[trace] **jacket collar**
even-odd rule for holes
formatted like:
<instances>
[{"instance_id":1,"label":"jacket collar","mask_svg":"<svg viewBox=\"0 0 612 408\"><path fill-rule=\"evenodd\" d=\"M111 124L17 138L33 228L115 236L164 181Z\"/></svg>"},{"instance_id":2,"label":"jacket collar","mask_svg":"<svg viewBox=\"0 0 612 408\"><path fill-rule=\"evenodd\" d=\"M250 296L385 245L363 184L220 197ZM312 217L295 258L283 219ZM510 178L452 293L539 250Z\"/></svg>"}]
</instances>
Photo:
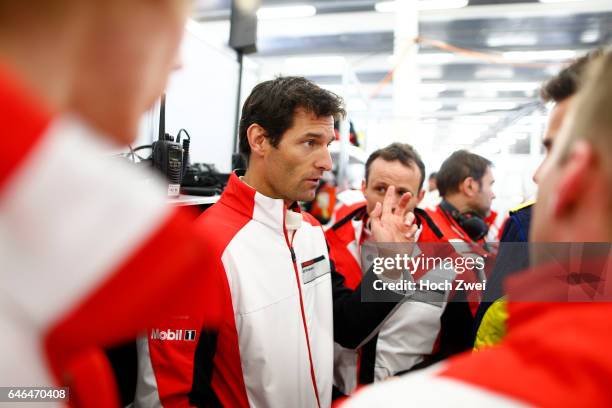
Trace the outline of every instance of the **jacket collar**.
<instances>
[{"instance_id":1,"label":"jacket collar","mask_svg":"<svg viewBox=\"0 0 612 408\"><path fill-rule=\"evenodd\" d=\"M285 219L287 210L283 200L268 197L258 192L241 180L236 173L232 173L220 201L224 204L256 221L284 234ZM296 215L290 214L291 222L295 229L301 224L297 218L301 216L301 212L296 204L290 208Z\"/></svg>"}]
</instances>

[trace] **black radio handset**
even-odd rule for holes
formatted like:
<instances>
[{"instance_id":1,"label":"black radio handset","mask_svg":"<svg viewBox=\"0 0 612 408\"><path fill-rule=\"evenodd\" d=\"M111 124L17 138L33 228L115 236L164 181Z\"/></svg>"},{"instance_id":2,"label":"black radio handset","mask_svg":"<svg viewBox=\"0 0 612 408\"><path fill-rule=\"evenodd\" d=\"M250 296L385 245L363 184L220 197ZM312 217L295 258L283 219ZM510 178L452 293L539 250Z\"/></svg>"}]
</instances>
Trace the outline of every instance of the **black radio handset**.
<instances>
[{"instance_id":1,"label":"black radio handset","mask_svg":"<svg viewBox=\"0 0 612 408\"><path fill-rule=\"evenodd\" d=\"M152 156L153 166L163 173L169 182L168 195L178 195L181 181L184 173L183 154L183 149L180 143L174 141L173 137L165 132L165 103L166 97L164 93L161 98L160 111L160 120L158 140L152 143Z\"/></svg>"}]
</instances>

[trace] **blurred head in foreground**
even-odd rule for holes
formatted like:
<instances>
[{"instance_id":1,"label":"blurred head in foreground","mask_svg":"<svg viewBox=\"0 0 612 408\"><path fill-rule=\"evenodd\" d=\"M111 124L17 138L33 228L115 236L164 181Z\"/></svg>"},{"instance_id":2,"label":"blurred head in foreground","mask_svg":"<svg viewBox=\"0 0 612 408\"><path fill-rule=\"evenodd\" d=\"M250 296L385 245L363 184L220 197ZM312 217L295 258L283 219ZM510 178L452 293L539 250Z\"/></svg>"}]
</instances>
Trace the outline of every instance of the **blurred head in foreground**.
<instances>
[{"instance_id":1,"label":"blurred head in foreground","mask_svg":"<svg viewBox=\"0 0 612 408\"><path fill-rule=\"evenodd\" d=\"M584 84L572 103L548 158L539 171L539 190L530 237L535 242L612 242L612 148L612 116L609 111L612 104L612 57L609 53L598 58L589 64Z\"/></svg>"},{"instance_id":2,"label":"blurred head in foreground","mask_svg":"<svg viewBox=\"0 0 612 408\"><path fill-rule=\"evenodd\" d=\"M25 1L0 0L0 61L7 66L54 112L72 111L119 144L128 144L136 137L138 124L143 113L151 107L163 91L170 72L176 65L177 52L191 4L191 0L104 0L65 0Z\"/></svg>"}]
</instances>

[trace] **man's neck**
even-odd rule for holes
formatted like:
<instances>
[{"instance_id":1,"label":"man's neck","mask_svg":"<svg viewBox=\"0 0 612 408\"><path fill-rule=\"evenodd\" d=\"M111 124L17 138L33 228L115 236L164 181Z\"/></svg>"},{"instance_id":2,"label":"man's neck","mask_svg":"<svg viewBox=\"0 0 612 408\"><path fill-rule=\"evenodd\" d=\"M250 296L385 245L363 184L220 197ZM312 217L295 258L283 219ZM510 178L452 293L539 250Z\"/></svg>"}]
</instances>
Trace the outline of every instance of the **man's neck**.
<instances>
[{"instance_id":1,"label":"man's neck","mask_svg":"<svg viewBox=\"0 0 612 408\"><path fill-rule=\"evenodd\" d=\"M281 199L265 181L253 167L249 166L241 180L249 186L261 194L268 197L276 199ZM288 200L284 199L285 205L286 208L290 208L295 202Z\"/></svg>"},{"instance_id":2,"label":"man's neck","mask_svg":"<svg viewBox=\"0 0 612 408\"><path fill-rule=\"evenodd\" d=\"M458 210L461 214L471 211L471 209L464 198L459 194L454 194L444 197L445 202L446 201Z\"/></svg>"}]
</instances>

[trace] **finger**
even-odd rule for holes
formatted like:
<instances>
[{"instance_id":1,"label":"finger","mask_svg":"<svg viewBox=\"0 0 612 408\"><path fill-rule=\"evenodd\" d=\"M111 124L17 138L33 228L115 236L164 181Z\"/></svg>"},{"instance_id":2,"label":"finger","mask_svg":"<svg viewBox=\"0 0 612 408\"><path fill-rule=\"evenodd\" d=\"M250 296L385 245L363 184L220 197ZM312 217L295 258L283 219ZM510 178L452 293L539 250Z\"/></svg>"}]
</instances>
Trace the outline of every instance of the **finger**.
<instances>
[{"instance_id":1,"label":"finger","mask_svg":"<svg viewBox=\"0 0 612 408\"><path fill-rule=\"evenodd\" d=\"M416 225L412 225L410 228L410 229L405 235L406 239L413 241L415 241L416 231L417 233L418 229Z\"/></svg>"},{"instance_id":2,"label":"finger","mask_svg":"<svg viewBox=\"0 0 612 408\"><path fill-rule=\"evenodd\" d=\"M382 205L382 213L381 217L387 217L393 214L393 208L395 197L395 187L393 186L389 186L386 191L385 197L384 197Z\"/></svg>"},{"instance_id":3,"label":"finger","mask_svg":"<svg viewBox=\"0 0 612 408\"><path fill-rule=\"evenodd\" d=\"M405 226L409 227L413 225L415 220L415 216L413 212L408 212L406 215L405 220L404 222Z\"/></svg>"},{"instance_id":4,"label":"finger","mask_svg":"<svg viewBox=\"0 0 612 408\"><path fill-rule=\"evenodd\" d=\"M415 224L414 223L411 227L412 233L415 237L418 230L418 226Z\"/></svg>"},{"instance_id":5,"label":"finger","mask_svg":"<svg viewBox=\"0 0 612 408\"><path fill-rule=\"evenodd\" d=\"M370 215L370 218L372 221L377 220L381 217L382 209L381 203L379 202L377 202L374 209Z\"/></svg>"},{"instance_id":6,"label":"finger","mask_svg":"<svg viewBox=\"0 0 612 408\"><path fill-rule=\"evenodd\" d=\"M405 192L401 197L397 206L395 213L401 216L404 216L409 210L408 205L410 201L412 198L412 193L410 192Z\"/></svg>"}]
</instances>

